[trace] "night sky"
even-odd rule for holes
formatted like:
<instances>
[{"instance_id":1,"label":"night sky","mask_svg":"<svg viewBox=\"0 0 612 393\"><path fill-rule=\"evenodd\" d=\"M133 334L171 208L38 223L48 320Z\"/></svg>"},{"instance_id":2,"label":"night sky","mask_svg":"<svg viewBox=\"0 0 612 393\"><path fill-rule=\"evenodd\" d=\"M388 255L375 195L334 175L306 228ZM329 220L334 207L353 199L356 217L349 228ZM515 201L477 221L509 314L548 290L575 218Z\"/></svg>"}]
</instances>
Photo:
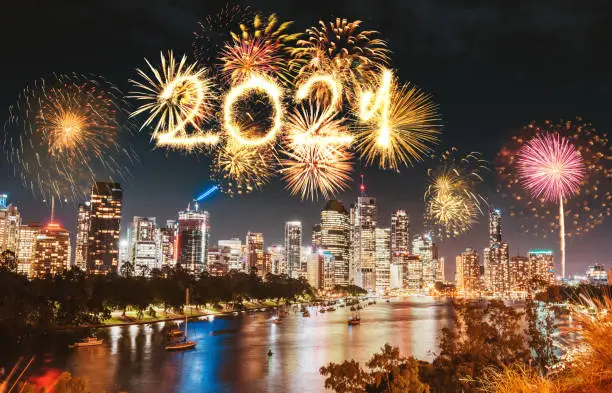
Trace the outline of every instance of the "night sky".
<instances>
[{"instance_id":1,"label":"night sky","mask_svg":"<svg viewBox=\"0 0 612 393\"><path fill-rule=\"evenodd\" d=\"M302 31L322 20L338 17L364 20L364 28L380 30L393 52L393 65L402 80L412 82L434 95L443 117L444 130L438 152L455 145L461 152L478 151L491 160L505 141L523 125L533 120L572 118L578 115L593 122L598 129L609 130L612 126L612 65L609 60L612 49L612 10L605 0L495 0L299 1L245 2L267 14L274 12L283 20L295 20L293 31ZM157 61L161 49L192 56L191 41L199 19L218 10L224 2L176 0L38 1L24 0L3 6L2 43L3 52L0 108L5 108L2 122L26 82L56 72L99 73L128 92L128 78L135 78L135 68L144 66L144 57ZM206 155L187 155L153 148L146 129L134 141L142 163L133 169L134 178L124 185L124 226L134 215L155 216L162 222L172 217L196 195L211 184ZM218 193L203 205L211 214L212 242L235 235L243 239L247 230L264 232L266 245L283 241L284 221L301 220L305 227L304 244L310 244L310 229L318 220L324 201L304 202L290 196L278 179L256 193L233 199ZM357 168L353 190L338 196L347 206L357 196L358 173L365 173L369 196L378 197L380 225L389 226L391 212L402 207L412 213L414 230L421 229L422 199L425 172L429 161L395 173ZM586 238L568 243L568 273L583 273L587 264L601 262L612 268L611 219ZM4 159L0 171L0 190L23 210L24 222L45 220L49 210L9 175ZM454 255L468 245L480 250L487 245L486 217L467 235L441 244L441 254L447 258L447 278L454 270ZM543 239L520 234L517 223L508 218L504 223L505 240L509 242L511 255L524 254L533 247L556 249L557 239ZM57 213L65 226L73 232L76 225L76 207L64 204ZM506 202L495 194L496 176L490 172L485 191L491 203L503 209Z\"/></svg>"}]
</instances>

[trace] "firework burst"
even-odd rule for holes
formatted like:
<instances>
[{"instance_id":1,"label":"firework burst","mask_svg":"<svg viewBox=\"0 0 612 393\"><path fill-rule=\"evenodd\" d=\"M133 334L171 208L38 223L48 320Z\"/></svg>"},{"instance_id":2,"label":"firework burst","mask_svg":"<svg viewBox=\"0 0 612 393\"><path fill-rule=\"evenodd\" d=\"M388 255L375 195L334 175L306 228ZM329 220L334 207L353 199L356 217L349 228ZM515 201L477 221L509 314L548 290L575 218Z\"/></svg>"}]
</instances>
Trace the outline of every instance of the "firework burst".
<instances>
[{"instance_id":1,"label":"firework burst","mask_svg":"<svg viewBox=\"0 0 612 393\"><path fill-rule=\"evenodd\" d=\"M131 80L137 91L131 93L130 97L142 103L131 115L131 117L146 113L147 117L141 127L153 126L152 138L157 140L157 145L181 148L189 150L203 145L217 143L217 136L206 132L201 128L202 123L212 114L214 96L211 83L204 68L197 68L196 63L188 65L185 56L177 63L171 50L166 58L162 52L160 69L155 68L149 61L145 59L153 76L149 76L144 70L136 69L143 82Z\"/></svg>"},{"instance_id":2,"label":"firework burst","mask_svg":"<svg viewBox=\"0 0 612 393\"><path fill-rule=\"evenodd\" d=\"M297 41L297 45L293 50L294 64L299 67L298 78L307 78L314 73L321 72L332 72L341 76L343 81L348 86L360 82L368 84L379 74L382 68L390 64L389 51L384 40L377 38L379 33L374 31L361 30L361 20L349 22L345 19L336 18L336 20L328 23L319 20L319 25L306 30L306 37Z\"/></svg>"},{"instance_id":3,"label":"firework burst","mask_svg":"<svg viewBox=\"0 0 612 393\"><path fill-rule=\"evenodd\" d=\"M265 75L276 78L282 81L289 82L292 78L288 68L288 62L286 57L282 51L281 46L274 41L268 40L262 37L252 39L236 41L227 44L220 53L220 59L222 63L221 70L222 77L227 84L239 84L246 80L253 75Z\"/></svg>"},{"instance_id":4,"label":"firework burst","mask_svg":"<svg viewBox=\"0 0 612 393\"><path fill-rule=\"evenodd\" d=\"M425 220L432 231L442 238L450 238L458 236L470 230L472 226L483 211L482 206L487 203L477 190L479 184L483 182L481 172L488 169L486 162L480 158L480 154L473 152L459 159L455 157L456 148L442 154L440 158L439 165L428 170L428 186L425 193L425 201L426 207Z\"/></svg>"},{"instance_id":5,"label":"firework burst","mask_svg":"<svg viewBox=\"0 0 612 393\"><path fill-rule=\"evenodd\" d=\"M286 187L292 195L300 195L302 200L307 199L316 200L320 194L326 199L332 198L335 194L348 188L351 180L352 162L352 154L343 147L316 143L298 145L284 151L285 158L280 160L282 168L280 172L287 183Z\"/></svg>"},{"instance_id":6,"label":"firework burst","mask_svg":"<svg viewBox=\"0 0 612 393\"><path fill-rule=\"evenodd\" d=\"M545 200L559 202L572 196L577 192L585 174L585 168L584 161L574 146L568 140L557 135L546 134L534 138L528 142L521 148L517 162L518 172L523 186L535 198L544 198Z\"/></svg>"},{"instance_id":7,"label":"firework burst","mask_svg":"<svg viewBox=\"0 0 612 393\"><path fill-rule=\"evenodd\" d=\"M270 146L254 147L245 148L239 144L226 141L223 145L216 150L211 166L211 177L217 181L220 191L232 197L238 195L249 193L255 190L260 189L270 180L274 173L275 152Z\"/></svg>"},{"instance_id":8,"label":"firework burst","mask_svg":"<svg viewBox=\"0 0 612 393\"><path fill-rule=\"evenodd\" d=\"M80 200L84 196L94 180L107 179L124 179L130 176L129 167L138 159L130 146L131 126L127 119L127 103L123 100L121 91L102 78L92 76L55 74L50 78L38 80L23 91L16 105L10 108L10 118L5 124L4 154L13 166L15 175L20 177L25 186L44 199L56 196L60 199Z\"/></svg>"},{"instance_id":9,"label":"firework burst","mask_svg":"<svg viewBox=\"0 0 612 393\"><path fill-rule=\"evenodd\" d=\"M573 121L561 121L557 123L549 121L539 124L534 122L527 125L508 142L497 155L495 165L499 177L498 192L502 197L508 198L508 215L520 223L523 232L538 236L547 237L560 231L560 219L555 200L549 200L543 196L535 198L523 186L518 175L520 151L528 142L541 135L557 135L572 144L584 161L584 176L577 187L573 187L574 193L571 197L564 200L565 230L567 238L579 237L591 232L611 214L612 204L612 153L607 134L600 132L587 121L578 118Z\"/></svg>"},{"instance_id":10,"label":"firework burst","mask_svg":"<svg viewBox=\"0 0 612 393\"><path fill-rule=\"evenodd\" d=\"M440 131L438 123L439 119L436 104L431 101L431 96L415 87L407 84L400 86L387 70L383 75L381 85L375 97L373 92L367 91L358 94L362 97L359 115L364 124L357 126L356 147L369 166L378 161L379 168L397 170L401 164L408 166L417 161L421 161L424 156L431 152L431 147L437 143Z\"/></svg>"}]
</instances>

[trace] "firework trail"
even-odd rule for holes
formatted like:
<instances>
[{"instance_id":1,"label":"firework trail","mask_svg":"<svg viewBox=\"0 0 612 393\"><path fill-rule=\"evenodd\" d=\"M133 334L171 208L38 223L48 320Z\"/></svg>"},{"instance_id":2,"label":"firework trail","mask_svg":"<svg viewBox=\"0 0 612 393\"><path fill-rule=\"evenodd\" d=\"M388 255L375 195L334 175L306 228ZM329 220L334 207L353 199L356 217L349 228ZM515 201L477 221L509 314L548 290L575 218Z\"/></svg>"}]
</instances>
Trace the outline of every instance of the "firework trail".
<instances>
[{"instance_id":1,"label":"firework trail","mask_svg":"<svg viewBox=\"0 0 612 393\"><path fill-rule=\"evenodd\" d=\"M410 166L417 161L421 161L423 157L432 151L432 146L436 144L440 133L439 118L436 104L431 101L431 96L415 87L407 84L400 86L387 70L383 76L383 82L376 94L370 91L359 93L362 98L358 116L363 123L356 127L356 148L369 166L378 161L379 168L398 170L400 165Z\"/></svg>"},{"instance_id":2,"label":"firework trail","mask_svg":"<svg viewBox=\"0 0 612 393\"><path fill-rule=\"evenodd\" d=\"M205 145L214 144L218 141L218 137L204 130L201 125L213 114L213 107L214 95L211 82L207 77L207 71L202 68L198 69L196 63L188 65L185 56L177 63L171 50L167 58L161 53L161 63L159 69L155 68L149 61L145 59L153 76L149 76L145 71L137 68L137 72L144 81L129 80L137 90L128 97L134 99L140 103L139 107L131 113L130 117L146 114L147 118L142 124L141 129L149 126L153 127L152 138L156 140L158 146L174 147L189 150Z\"/></svg>"},{"instance_id":3,"label":"firework trail","mask_svg":"<svg viewBox=\"0 0 612 393\"><path fill-rule=\"evenodd\" d=\"M478 191L478 187L483 181L481 172L488 170L487 162L482 160L479 153L472 152L463 157L457 158L455 147L441 155L437 166L428 170L428 185L425 192L425 222L432 232L441 238L449 238L456 237L470 230L472 226L483 213L482 207L487 203Z\"/></svg>"},{"instance_id":4,"label":"firework trail","mask_svg":"<svg viewBox=\"0 0 612 393\"><path fill-rule=\"evenodd\" d=\"M56 196L60 200L78 201L85 197L93 181L104 179L126 179L130 177L130 167L139 160L131 146L132 126L128 120L129 108L121 91L101 77L75 74L55 74L50 78L38 80L27 86L19 96L16 104L10 108L9 120L5 123L4 148L5 156L12 165L14 174L34 194L46 200Z\"/></svg>"},{"instance_id":5,"label":"firework trail","mask_svg":"<svg viewBox=\"0 0 612 393\"><path fill-rule=\"evenodd\" d=\"M519 152L517 163L519 178L523 186L534 198L538 198L559 203L560 235L562 277L565 277L565 248L564 201L576 193L585 175L585 169L584 160L573 145L566 139L554 134L542 134L528 141Z\"/></svg>"},{"instance_id":6,"label":"firework trail","mask_svg":"<svg viewBox=\"0 0 612 393\"><path fill-rule=\"evenodd\" d=\"M570 121L562 120L556 123L549 121L542 123L532 122L524 127L501 149L496 158L495 167L499 177L498 193L509 200L508 208L509 216L519 221L523 232L538 236L547 237L554 233L560 233L562 220L566 239L570 239L588 234L604 221L611 214L612 202L612 151L607 134L598 131L591 123L580 118ZM517 163L520 151L527 142L538 136L548 134L557 135L565 139L574 146L584 161L584 176L571 198L563 200L563 220L559 213L555 202L544 197L534 198L519 180Z\"/></svg>"}]
</instances>

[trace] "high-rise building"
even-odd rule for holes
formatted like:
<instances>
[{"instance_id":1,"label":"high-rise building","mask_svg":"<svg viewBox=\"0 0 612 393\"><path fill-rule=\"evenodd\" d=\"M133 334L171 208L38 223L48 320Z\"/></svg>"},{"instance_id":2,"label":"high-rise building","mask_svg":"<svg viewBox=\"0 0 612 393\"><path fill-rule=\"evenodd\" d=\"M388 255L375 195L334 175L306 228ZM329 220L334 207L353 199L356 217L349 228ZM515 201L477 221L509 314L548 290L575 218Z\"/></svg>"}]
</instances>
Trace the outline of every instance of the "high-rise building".
<instances>
[{"instance_id":1,"label":"high-rise building","mask_svg":"<svg viewBox=\"0 0 612 393\"><path fill-rule=\"evenodd\" d=\"M206 269L209 275L214 276L221 276L227 274L229 271L229 254L225 253L218 247L213 246L208 250L207 261Z\"/></svg>"},{"instance_id":2,"label":"high-rise building","mask_svg":"<svg viewBox=\"0 0 612 393\"><path fill-rule=\"evenodd\" d=\"M337 200L329 200L321 212L320 237L320 248L328 251L333 255L334 261L334 282L338 285L348 285L350 282L350 264L349 257L350 233L349 214L341 202Z\"/></svg>"},{"instance_id":3,"label":"high-rise building","mask_svg":"<svg viewBox=\"0 0 612 393\"><path fill-rule=\"evenodd\" d=\"M412 247L414 255L419 255L422 266L422 289L429 289L433 287L437 278L438 270L438 249L437 244L433 243L431 235L427 233L423 234L418 234L414 236Z\"/></svg>"},{"instance_id":4,"label":"high-rise building","mask_svg":"<svg viewBox=\"0 0 612 393\"><path fill-rule=\"evenodd\" d=\"M598 285L604 285L608 284L608 279L606 270L602 264L595 264L588 267L586 274L587 278L591 284Z\"/></svg>"},{"instance_id":5,"label":"high-rise building","mask_svg":"<svg viewBox=\"0 0 612 393\"><path fill-rule=\"evenodd\" d=\"M159 236L160 248L160 264L163 268L165 266L174 267L178 260L178 249L177 245L178 237L178 225L176 221L167 219L165 227L161 228Z\"/></svg>"},{"instance_id":6,"label":"high-rise building","mask_svg":"<svg viewBox=\"0 0 612 393\"><path fill-rule=\"evenodd\" d=\"M246 272L247 270L245 264L245 256L243 250L243 246L240 239L236 238L234 238L227 240L218 240L218 246L220 250L223 255L227 256L228 260L228 269L241 272Z\"/></svg>"},{"instance_id":7,"label":"high-rise building","mask_svg":"<svg viewBox=\"0 0 612 393\"><path fill-rule=\"evenodd\" d=\"M530 287L532 278L530 268L529 258L521 256L510 257L509 264L509 269L510 291L516 294L528 293Z\"/></svg>"},{"instance_id":8,"label":"high-rise building","mask_svg":"<svg viewBox=\"0 0 612 393\"><path fill-rule=\"evenodd\" d=\"M464 296L469 297L476 296L481 291L480 274L480 265L478 252L471 248L466 248L465 251L456 257L456 283L457 291Z\"/></svg>"},{"instance_id":9,"label":"high-rise building","mask_svg":"<svg viewBox=\"0 0 612 393\"><path fill-rule=\"evenodd\" d=\"M298 277L298 272L305 270L301 262L302 232L302 224L298 221L290 221L285 223L285 245L286 259L289 271L289 275L294 278Z\"/></svg>"},{"instance_id":10,"label":"high-rise building","mask_svg":"<svg viewBox=\"0 0 612 393\"><path fill-rule=\"evenodd\" d=\"M43 277L49 274L51 275L60 274L70 268L70 263L71 249L69 232L58 224L54 222L50 222L39 230L36 236L34 248L34 256L31 266L32 277Z\"/></svg>"},{"instance_id":11,"label":"high-rise building","mask_svg":"<svg viewBox=\"0 0 612 393\"><path fill-rule=\"evenodd\" d=\"M352 248L351 259L354 281L355 285L359 286L367 290L375 290L376 284L376 240L377 210L376 199L365 196L359 196L357 200L356 204L351 207L351 244Z\"/></svg>"},{"instance_id":12,"label":"high-rise building","mask_svg":"<svg viewBox=\"0 0 612 393\"><path fill-rule=\"evenodd\" d=\"M319 250L309 254L307 265L307 273L306 277L310 285L319 290L324 291L329 291L333 289L335 276L334 269L334 258L331 252L326 250Z\"/></svg>"},{"instance_id":13,"label":"high-rise building","mask_svg":"<svg viewBox=\"0 0 612 393\"><path fill-rule=\"evenodd\" d=\"M196 275L203 271L206 263L210 233L209 220L209 213L200 209L196 202L193 208L189 204L186 210L179 212L177 233L178 263L185 269Z\"/></svg>"},{"instance_id":14,"label":"high-rise building","mask_svg":"<svg viewBox=\"0 0 612 393\"><path fill-rule=\"evenodd\" d=\"M502 212L500 209L492 207L489 212L489 244L498 243L502 243Z\"/></svg>"},{"instance_id":15,"label":"high-rise building","mask_svg":"<svg viewBox=\"0 0 612 393\"><path fill-rule=\"evenodd\" d=\"M0 194L0 252L7 250L14 252L17 251L19 231L21 224L21 218L19 210L15 205L10 204L6 206L7 194Z\"/></svg>"},{"instance_id":16,"label":"high-rise building","mask_svg":"<svg viewBox=\"0 0 612 393\"><path fill-rule=\"evenodd\" d=\"M438 260L437 266L436 281L441 282L445 282L445 261L444 257L438 257L437 262Z\"/></svg>"},{"instance_id":17,"label":"high-rise building","mask_svg":"<svg viewBox=\"0 0 612 393\"><path fill-rule=\"evenodd\" d=\"M284 247L279 245L272 245L267 248L267 253L270 255L271 273L276 275L283 274L288 274L288 270L286 260L286 252Z\"/></svg>"},{"instance_id":18,"label":"high-rise building","mask_svg":"<svg viewBox=\"0 0 612 393\"><path fill-rule=\"evenodd\" d=\"M390 269L391 263L390 240L390 235L391 231L390 228L376 228L376 290L380 293L388 292L390 285Z\"/></svg>"},{"instance_id":19,"label":"high-rise building","mask_svg":"<svg viewBox=\"0 0 612 393\"><path fill-rule=\"evenodd\" d=\"M158 231L156 225L156 221L155 217L146 217L134 216L131 231L132 238L130 244L132 258L131 262L136 270L141 270L149 273L153 269L160 269L161 265L159 259L160 255Z\"/></svg>"},{"instance_id":20,"label":"high-rise building","mask_svg":"<svg viewBox=\"0 0 612 393\"><path fill-rule=\"evenodd\" d=\"M258 275L263 276L264 274L264 262L263 258L264 250L264 237L262 233L257 233L248 231L246 238L247 254L247 265L249 273L255 271Z\"/></svg>"},{"instance_id":21,"label":"high-rise building","mask_svg":"<svg viewBox=\"0 0 612 393\"><path fill-rule=\"evenodd\" d=\"M398 210L391 215L391 224L390 243L392 263L396 259L400 258L400 254L406 254L404 253L412 254L412 243L410 237L410 218L405 210Z\"/></svg>"},{"instance_id":22,"label":"high-rise building","mask_svg":"<svg viewBox=\"0 0 612 393\"><path fill-rule=\"evenodd\" d=\"M555 283L554 271L554 256L552 250L529 250L528 256L530 263L530 275L535 281L545 285L551 285Z\"/></svg>"},{"instance_id":23,"label":"high-rise building","mask_svg":"<svg viewBox=\"0 0 612 393\"><path fill-rule=\"evenodd\" d=\"M75 266L85 271L87 268L87 251L89 238L91 206L89 201L79 205L78 208L75 251Z\"/></svg>"},{"instance_id":24,"label":"high-rise building","mask_svg":"<svg viewBox=\"0 0 612 393\"><path fill-rule=\"evenodd\" d=\"M494 295L501 296L507 294L510 290L509 263L509 248L508 243L494 243L483 250L484 257L485 283L488 290Z\"/></svg>"},{"instance_id":25,"label":"high-rise building","mask_svg":"<svg viewBox=\"0 0 612 393\"><path fill-rule=\"evenodd\" d=\"M41 229L41 224L29 224L27 225L21 225L19 232L19 237L18 246L16 254L17 258L17 269L18 273L31 277L33 276L32 264L34 259L35 253L36 237Z\"/></svg>"},{"instance_id":26,"label":"high-rise building","mask_svg":"<svg viewBox=\"0 0 612 393\"><path fill-rule=\"evenodd\" d=\"M89 230L87 250L87 270L94 274L106 274L110 272L116 272L118 268L119 238L122 209L122 198L123 194L119 183L105 182L95 182L93 186L90 201L90 215Z\"/></svg>"}]
</instances>

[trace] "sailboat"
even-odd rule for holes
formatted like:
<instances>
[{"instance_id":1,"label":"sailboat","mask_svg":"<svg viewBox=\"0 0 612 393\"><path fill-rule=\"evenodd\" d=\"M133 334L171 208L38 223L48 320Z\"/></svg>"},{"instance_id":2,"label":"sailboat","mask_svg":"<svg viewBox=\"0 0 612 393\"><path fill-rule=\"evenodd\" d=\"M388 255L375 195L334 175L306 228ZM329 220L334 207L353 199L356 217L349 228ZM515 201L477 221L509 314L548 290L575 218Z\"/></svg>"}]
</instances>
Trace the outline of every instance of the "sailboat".
<instances>
[{"instance_id":1,"label":"sailboat","mask_svg":"<svg viewBox=\"0 0 612 393\"><path fill-rule=\"evenodd\" d=\"M187 339L188 321L187 312L187 308L189 304L189 290L187 287L186 291L185 320L185 324L184 335L183 340L174 342L169 344L165 346L165 350L171 351L174 350L181 350L192 349L196 347L196 341L190 341Z\"/></svg>"},{"instance_id":2,"label":"sailboat","mask_svg":"<svg viewBox=\"0 0 612 393\"><path fill-rule=\"evenodd\" d=\"M356 312L358 313L353 313L353 314L348 320L348 325L350 326L355 325L359 325L360 323L360 315L358 311Z\"/></svg>"}]
</instances>

